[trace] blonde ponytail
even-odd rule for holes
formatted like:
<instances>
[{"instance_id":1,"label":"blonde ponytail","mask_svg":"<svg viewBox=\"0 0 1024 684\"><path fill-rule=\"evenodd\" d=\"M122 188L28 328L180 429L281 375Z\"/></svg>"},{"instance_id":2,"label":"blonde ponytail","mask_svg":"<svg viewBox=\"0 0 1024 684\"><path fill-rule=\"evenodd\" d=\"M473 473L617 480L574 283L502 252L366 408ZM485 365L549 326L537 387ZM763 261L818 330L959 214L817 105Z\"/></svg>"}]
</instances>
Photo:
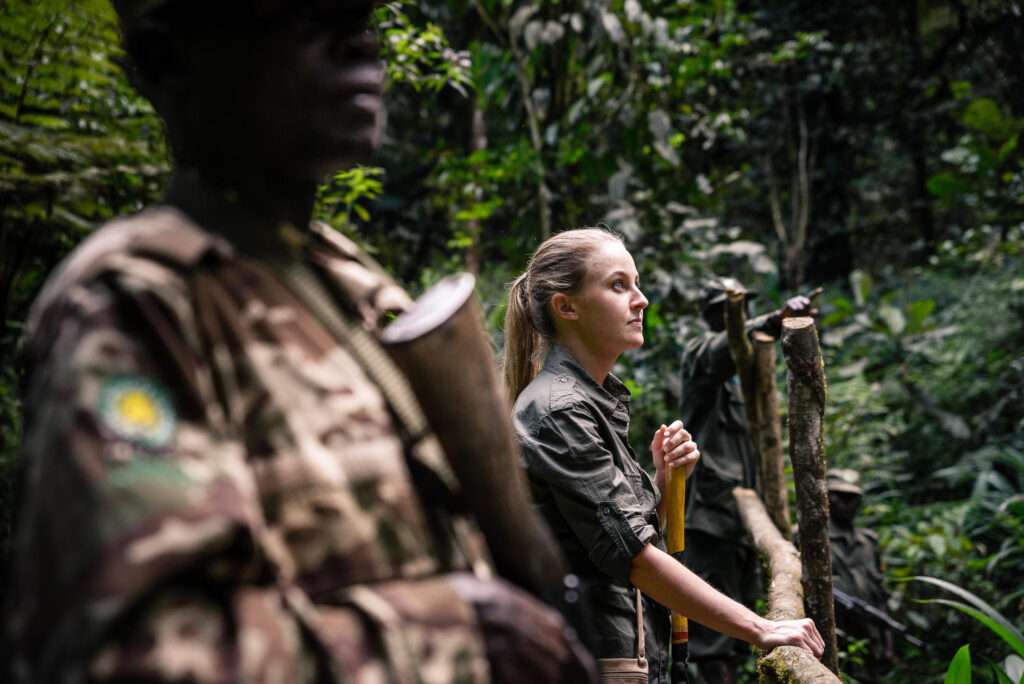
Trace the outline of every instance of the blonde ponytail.
<instances>
[{"instance_id":1,"label":"blonde ponytail","mask_svg":"<svg viewBox=\"0 0 1024 684\"><path fill-rule=\"evenodd\" d=\"M542 344L542 339L531 322L527 270L514 281L509 290L507 310L505 316L505 338L504 371L506 386L510 402L514 403L519 394L535 376L539 369L536 359L538 349Z\"/></svg>"}]
</instances>

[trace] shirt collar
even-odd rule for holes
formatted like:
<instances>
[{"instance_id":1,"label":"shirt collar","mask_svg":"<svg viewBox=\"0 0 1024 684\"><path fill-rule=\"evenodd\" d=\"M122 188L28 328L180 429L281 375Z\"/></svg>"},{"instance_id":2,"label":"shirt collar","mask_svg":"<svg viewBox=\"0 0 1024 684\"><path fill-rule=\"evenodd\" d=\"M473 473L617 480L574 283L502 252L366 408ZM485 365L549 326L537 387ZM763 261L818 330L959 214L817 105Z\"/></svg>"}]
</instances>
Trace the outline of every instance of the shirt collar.
<instances>
[{"instance_id":1,"label":"shirt collar","mask_svg":"<svg viewBox=\"0 0 1024 684\"><path fill-rule=\"evenodd\" d=\"M612 417L620 411L625 411L628 417L628 408L631 397L630 390L613 374L609 373L603 384L597 383L579 363L566 347L554 344L549 352L544 365L544 370L557 375L569 375L577 380L577 385L585 395L595 403L605 415Z\"/></svg>"}]
</instances>

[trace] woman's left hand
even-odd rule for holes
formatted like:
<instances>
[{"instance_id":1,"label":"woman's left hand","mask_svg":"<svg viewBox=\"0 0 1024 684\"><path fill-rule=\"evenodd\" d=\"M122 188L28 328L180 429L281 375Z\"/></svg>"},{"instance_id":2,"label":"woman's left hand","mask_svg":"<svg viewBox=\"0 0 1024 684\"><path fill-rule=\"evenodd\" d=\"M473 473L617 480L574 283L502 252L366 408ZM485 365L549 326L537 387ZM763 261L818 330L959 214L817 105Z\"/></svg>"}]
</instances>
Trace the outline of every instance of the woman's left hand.
<instances>
[{"instance_id":1,"label":"woman's left hand","mask_svg":"<svg viewBox=\"0 0 1024 684\"><path fill-rule=\"evenodd\" d=\"M656 431L651 443L652 458L658 475L662 477L667 472L684 466L687 479L692 473L700 456L697 445L692 439L690 433L685 430L683 424L679 419L667 426L663 425Z\"/></svg>"}]
</instances>

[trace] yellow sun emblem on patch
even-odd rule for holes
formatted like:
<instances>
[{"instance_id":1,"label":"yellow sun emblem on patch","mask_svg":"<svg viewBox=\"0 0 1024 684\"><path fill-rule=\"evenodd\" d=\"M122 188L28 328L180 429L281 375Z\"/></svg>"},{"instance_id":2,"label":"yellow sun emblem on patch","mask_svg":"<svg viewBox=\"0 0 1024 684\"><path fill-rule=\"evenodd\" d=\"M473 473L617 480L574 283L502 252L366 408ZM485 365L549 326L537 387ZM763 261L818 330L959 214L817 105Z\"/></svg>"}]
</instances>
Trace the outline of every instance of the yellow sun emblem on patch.
<instances>
[{"instance_id":1,"label":"yellow sun emblem on patch","mask_svg":"<svg viewBox=\"0 0 1024 684\"><path fill-rule=\"evenodd\" d=\"M162 386L147 377L122 375L109 378L102 387L100 394L100 414L105 425L118 437L148 448L162 448L169 444L174 432L176 419L168 393Z\"/></svg>"},{"instance_id":2,"label":"yellow sun emblem on patch","mask_svg":"<svg viewBox=\"0 0 1024 684\"><path fill-rule=\"evenodd\" d=\"M117 399L117 410L124 421L149 429L158 424L160 415L159 409L147 393L137 390L132 390Z\"/></svg>"}]
</instances>

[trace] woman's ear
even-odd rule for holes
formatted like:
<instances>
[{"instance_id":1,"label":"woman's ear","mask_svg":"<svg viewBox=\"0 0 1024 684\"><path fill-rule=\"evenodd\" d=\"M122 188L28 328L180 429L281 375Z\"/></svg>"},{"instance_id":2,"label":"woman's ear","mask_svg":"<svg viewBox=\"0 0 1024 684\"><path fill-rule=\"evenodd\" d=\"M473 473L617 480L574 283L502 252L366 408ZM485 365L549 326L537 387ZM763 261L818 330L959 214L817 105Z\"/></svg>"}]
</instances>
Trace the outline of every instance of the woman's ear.
<instances>
[{"instance_id":1,"label":"woman's ear","mask_svg":"<svg viewBox=\"0 0 1024 684\"><path fill-rule=\"evenodd\" d=\"M579 317L571 297L564 293L557 293L552 296L551 303L552 312L556 319L571 320L575 320Z\"/></svg>"}]
</instances>

